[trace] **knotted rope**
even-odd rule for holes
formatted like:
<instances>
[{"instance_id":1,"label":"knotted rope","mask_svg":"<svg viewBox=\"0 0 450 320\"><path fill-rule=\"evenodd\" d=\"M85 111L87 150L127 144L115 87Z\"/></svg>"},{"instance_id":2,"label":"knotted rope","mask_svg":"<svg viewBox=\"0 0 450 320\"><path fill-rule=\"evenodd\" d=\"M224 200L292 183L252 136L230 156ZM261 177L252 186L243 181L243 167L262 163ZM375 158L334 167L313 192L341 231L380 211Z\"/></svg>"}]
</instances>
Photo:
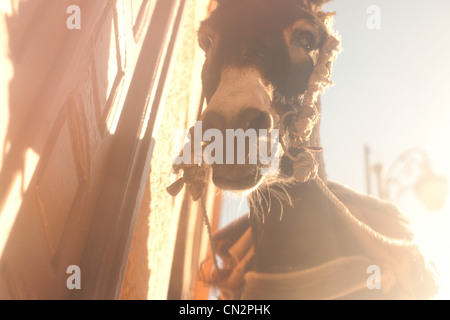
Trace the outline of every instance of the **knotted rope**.
<instances>
[{"instance_id":1,"label":"knotted rope","mask_svg":"<svg viewBox=\"0 0 450 320\"><path fill-rule=\"evenodd\" d=\"M320 114L317 108L317 100L321 93L329 86L334 83L330 80L332 70L332 66L340 50L340 42L331 31L330 24L330 18L335 14L319 12L317 16L323 20L324 25L328 26L329 32L328 37L319 51L319 55L317 62L309 79L308 83L301 106L294 111L291 111L284 114L280 122L280 143L286 156L293 161L293 176L299 182L304 182L317 177L319 166L314 154L322 150L322 146L310 146L310 138L314 128L320 119Z\"/></svg>"},{"instance_id":2,"label":"knotted rope","mask_svg":"<svg viewBox=\"0 0 450 320\"><path fill-rule=\"evenodd\" d=\"M287 112L281 119L280 132L280 143L286 156L290 158L293 162L293 175L298 182L305 182L316 177L320 166L315 158L314 153L321 151L322 147L310 146L309 142L312 132L320 117L316 104L319 96L327 87L333 83L330 79L333 64L340 49L340 42L329 29L329 33L328 37L319 51L319 56L308 83L301 106L294 111ZM172 196L176 196L181 190L186 183L189 192L194 201L198 200L202 195L206 186L207 168L204 164L192 164L195 161L191 161L191 164L174 164L172 169L177 176L182 172L182 176L166 189ZM326 26L330 26L330 19L334 14L319 12L318 16Z\"/></svg>"}]
</instances>

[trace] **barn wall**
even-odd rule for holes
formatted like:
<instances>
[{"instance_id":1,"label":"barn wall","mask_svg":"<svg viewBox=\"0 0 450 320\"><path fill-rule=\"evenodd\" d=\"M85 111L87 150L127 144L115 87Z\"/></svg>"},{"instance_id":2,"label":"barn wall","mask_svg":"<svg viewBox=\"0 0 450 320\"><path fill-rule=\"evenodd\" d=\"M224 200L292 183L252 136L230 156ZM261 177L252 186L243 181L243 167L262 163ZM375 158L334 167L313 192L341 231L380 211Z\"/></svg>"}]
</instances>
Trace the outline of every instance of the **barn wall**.
<instances>
[{"instance_id":1,"label":"barn wall","mask_svg":"<svg viewBox=\"0 0 450 320\"><path fill-rule=\"evenodd\" d=\"M172 29L181 1L129 0L11 0L0 2L0 163L0 299L20 299L117 298L123 274L135 220L134 207L139 207L146 179L141 177L143 172L148 172L148 158L151 154L154 123L147 128L145 120L153 121L156 116L152 102L159 97L157 81L164 73L167 49L173 33ZM78 265L81 271L81 289L70 290L65 283L69 276L66 268L71 265ZM73 11L67 12L70 5L78 5L81 15L81 29L69 29L66 24ZM170 174L153 177L163 185ZM148 28L156 19L161 19L156 26ZM149 37L149 32L154 32L157 36Z\"/></svg>"},{"instance_id":2,"label":"barn wall","mask_svg":"<svg viewBox=\"0 0 450 320\"><path fill-rule=\"evenodd\" d=\"M178 150L174 144L174 134L177 129L188 129L195 122L200 102L201 86L200 76L204 55L197 43L197 33L199 22L206 17L209 0L188 0L186 4L183 21L178 38L169 80L166 85L164 111L160 119L160 124L156 140L151 163L150 174L137 222L121 296L122 299L167 299L168 290L174 255L175 242L180 214L188 216L191 211L197 213L195 206L191 203L181 210L184 197L184 191L174 199L166 192L166 188L174 179L171 169L172 155L174 150ZM190 238L194 238L194 234L190 233Z\"/></svg>"}]
</instances>

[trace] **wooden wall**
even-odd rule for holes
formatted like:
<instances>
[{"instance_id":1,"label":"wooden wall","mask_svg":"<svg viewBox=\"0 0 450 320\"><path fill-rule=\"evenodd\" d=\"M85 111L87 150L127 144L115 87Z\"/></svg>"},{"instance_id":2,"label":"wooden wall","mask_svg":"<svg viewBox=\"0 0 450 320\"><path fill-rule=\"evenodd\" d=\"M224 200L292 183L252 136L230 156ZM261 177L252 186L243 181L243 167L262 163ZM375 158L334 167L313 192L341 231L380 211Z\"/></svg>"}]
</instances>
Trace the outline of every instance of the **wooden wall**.
<instances>
[{"instance_id":1,"label":"wooden wall","mask_svg":"<svg viewBox=\"0 0 450 320\"><path fill-rule=\"evenodd\" d=\"M201 70L204 58L204 54L197 44L197 32L200 22L206 17L209 0L187 0L171 66L163 96L164 109L159 122L159 129L155 141L149 179L146 188L133 239L121 299L167 299L173 267L180 277L172 281L179 287L185 287L184 283L196 281L192 269L197 271L199 263L206 253L207 238L198 206L187 198L183 190L175 199L166 192L166 187L176 179L171 172L172 154L181 151L175 147L174 135L177 129L187 129L193 125L197 117L201 96ZM180 234L186 235L182 242L188 249L188 253L175 251L176 241ZM178 292L168 297L174 300L187 297ZM191 251L201 250L201 254L192 256ZM178 224L186 220L191 222L189 226ZM212 207L212 201L207 204Z\"/></svg>"},{"instance_id":2,"label":"wooden wall","mask_svg":"<svg viewBox=\"0 0 450 320\"><path fill-rule=\"evenodd\" d=\"M174 128L187 128L198 106L199 94L173 101L169 111L164 110L172 95L179 95L180 88L188 89L195 63L191 62L186 74L176 74L173 67L187 6L185 0L3 0L0 9L0 148L0 299L119 299L139 210L155 216L154 220L143 217L138 226L151 224L149 230L136 228L145 239L147 252L133 257L137 260L155 261L138 275L145 278L154 273L170 274L172 254L166 252L173 247L181 200L169 199L162 191L172 178L167 153L171 149L170 134ZM68 278L67 268L75 264L81 269L81 289L70 290L65 283ZM81 15L80 29L70 29L67 24L75 11L67 11L71 5L77 5ZM166 284L154 285L154 293L147 296L163 298L169 281L167 275ZM129 277L124 287L131 298ZM151 233L166 240L152 240ZM159 143L161 136L165 139L163 149ZM168 257L158 262L163 251ZM146 298L145 293L133 297ZM166 120L174 120L165 127Z\"/></svg>"}]
</instances>

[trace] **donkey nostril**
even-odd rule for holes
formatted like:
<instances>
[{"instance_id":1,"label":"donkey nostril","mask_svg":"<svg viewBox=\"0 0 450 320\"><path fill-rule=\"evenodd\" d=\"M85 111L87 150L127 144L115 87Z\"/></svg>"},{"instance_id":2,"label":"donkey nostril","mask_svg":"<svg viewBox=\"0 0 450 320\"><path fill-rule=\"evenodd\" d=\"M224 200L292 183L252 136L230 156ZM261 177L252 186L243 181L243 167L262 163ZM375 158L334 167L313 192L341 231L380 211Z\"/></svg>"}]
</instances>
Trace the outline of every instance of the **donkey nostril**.
<instances>
[{"instance_id":1,"label":"donkey nostril","mask_svg":"<svg viewBox=\"0 0 450 320\"><path fill-rule=\"evenodd\" d=\"M243 130L252 129L258 130L261 129L272 129L272 117L270 113L254 108L246 108L238 114L238 128L242 128Z\"/></svg>"},{"instance_id":2,"label":"donkey nostril","mask_svg":"<svg viewBox=\"0 0 450 320\"><path fill-rule=\"evenodd\" d=\"M223 132L225 131L225 126L223 116L217 112L213 111L205 111L205 112L202 116L202 128L203 134L206 130L211 129L216 129Z\"/></svg>"}]
</instances>

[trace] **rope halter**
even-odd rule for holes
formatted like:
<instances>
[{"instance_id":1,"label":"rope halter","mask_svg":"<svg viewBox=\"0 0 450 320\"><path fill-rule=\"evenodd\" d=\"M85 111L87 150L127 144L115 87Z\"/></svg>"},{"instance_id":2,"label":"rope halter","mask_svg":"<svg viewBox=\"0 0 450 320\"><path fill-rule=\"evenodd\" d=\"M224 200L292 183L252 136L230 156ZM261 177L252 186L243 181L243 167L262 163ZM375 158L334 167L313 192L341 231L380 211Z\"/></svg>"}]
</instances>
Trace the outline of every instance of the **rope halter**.
<instances>
[{"instance_id":1,"label":"rope halter","mask_svg":"<svg viewBox=\"0 0 450 320\"><path fill-rule=\"evenodd\" d=\"M322 11L312 11L324 24L328 31L328 36L321 48L319 50L319 55L315 66L311 75L300 107L295 107L294 111L290 111L284 114L280 122L280 143L286 156L293 161L293 177L299 182L306 182L317 177L319 166L314 154L321 151L323 147L313 146L310 145L310 138L314 128L320 119L320 114L316 105L318 98L325 88L334 83L330 79L333 64L340 50L340 42L336 37L331 29L332 17L335 13L325 13ZM186 183L189 192L194 201L198 200L202 195L206 187L207 171L207 167L203 164L173 164L173 170L175 174L179 176L182 171L182 176L166 189L172 196L176 196Z\"/></svg>"},{"instance_id":2,"label":"rope halter","mask_svg":"<svg viewBox=\"0 0 450 320\"><path fill-rule=\"evenodd\" d=\"M320 118L320 114L317 106L317 102L320 95L327 87L334 83L330 80L332 70L332 66L340 50L340 42L331 31L329 21L334 13L327 13L319 12L318 15L328 27L329 33L325 42L319 50L319 56L317 62L309 79L308 83L301 106L284 114L280 122L280 143L286 156L293 161L293 176L299 182L306 182L317 177L319 165L313 154L321 151L323 147L310 145L310 139L314 128Z\"/></svg>"}]
</instances>

